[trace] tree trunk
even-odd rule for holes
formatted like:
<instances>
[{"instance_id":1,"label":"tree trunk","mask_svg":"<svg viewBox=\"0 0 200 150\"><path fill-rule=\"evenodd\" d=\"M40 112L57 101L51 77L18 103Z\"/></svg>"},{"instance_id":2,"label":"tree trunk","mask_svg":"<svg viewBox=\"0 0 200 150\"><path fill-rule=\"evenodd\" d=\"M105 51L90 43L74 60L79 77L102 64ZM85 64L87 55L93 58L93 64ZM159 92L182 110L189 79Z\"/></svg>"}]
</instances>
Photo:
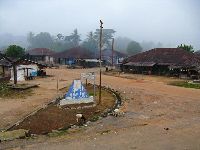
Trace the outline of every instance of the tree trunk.
<instances>
[{"instance_id":1,"label":"tree trunk","mask_svg":"<svg viewBox=\"0 0 200 150\"><path fill-rule=\"evenodd\" d=\"M3 77L5 77L5 69L3 65L2 67L3 73Z\"/></svg>"},{"instance_id":2,"label":"tree trunk","mask_svg":"<svg viewBox=\"0 0 200 150\"><path fill-rule=\"evenodd\" d=\"M17 71L16 64L13 64L13 70L14 82L15 86L17 83Z\"/></svg>"}]
</instances>

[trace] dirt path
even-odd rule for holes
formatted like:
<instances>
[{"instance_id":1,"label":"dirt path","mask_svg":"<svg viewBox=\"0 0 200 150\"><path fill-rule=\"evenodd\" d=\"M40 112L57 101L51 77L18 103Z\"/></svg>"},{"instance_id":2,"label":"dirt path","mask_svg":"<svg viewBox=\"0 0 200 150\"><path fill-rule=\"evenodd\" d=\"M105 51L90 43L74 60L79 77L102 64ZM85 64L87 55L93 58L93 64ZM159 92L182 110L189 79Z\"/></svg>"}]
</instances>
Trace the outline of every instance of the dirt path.
<instances>
[{"instance_id":1,"label":"dirt path","mask_svg":"<svg viewBox=\"0 0 200 150\"><path fill-rule=\"evenodd\" d=\"M15 145L17 149L73 149L91 150L96 149L114 149L118 150L125 149L147 149L158 150L162 149L167 150L178 149L193 150L200 149L200 90L177 87L166 85L166 82L161 79L158 81L156 77L145 77L144 81L138 76L137 80L108 76L103 75L103 85L109 86L122 92L125 98L125 102L123 108L126 112L126 116L117 118L110 116L100 120L84 128L79 132L73 134L69 134L55 138L51 138L39 139L35 141L26 142L20 141L14 141L13 146ZM73 77L77 77L82 70L58 70L61 78L69 80ZM3 146L7 147L7 143Z\"/></svg>"}]
</instances>

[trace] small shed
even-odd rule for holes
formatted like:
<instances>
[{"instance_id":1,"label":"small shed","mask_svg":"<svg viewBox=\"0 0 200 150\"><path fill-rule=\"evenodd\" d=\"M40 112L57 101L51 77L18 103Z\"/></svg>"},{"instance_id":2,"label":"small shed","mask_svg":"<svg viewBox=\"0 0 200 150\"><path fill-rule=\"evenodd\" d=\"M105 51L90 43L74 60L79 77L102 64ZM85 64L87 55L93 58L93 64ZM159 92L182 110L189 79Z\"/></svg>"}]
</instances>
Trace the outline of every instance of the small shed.
<instances>
[{"instance_id":1,"label":"small shed","mask_svg":"<svg viewBox=\"0 0 200 150\"><path fill-rule=\"evenodd\" d=\"M26 79L27 78L31 76L33 76L31 77L37 76L37 71L38 73L39 67L35 64L31 64L29 65L18 65L17 68L17 81L25 81ZM13 81L14 79L13 70L11 67L11 79L9 79Z\"/></svg>"},{"instance_id":2,"label":"small shed","mask_svg":"<svg viewBox=\"0 0 200 150\"><path fill-rule=\"evenodd\" d=\"M33 61L26 59L22 59L19 61L18 62L16 66L17 72L17 81L23 81L31 77L42 76L47 74L41 73L45 71L42 70L46 68L46 65ZM11 79L9 80L14 80L13 68L10 68L11 72Z\"/></svg>"}]
</instances>

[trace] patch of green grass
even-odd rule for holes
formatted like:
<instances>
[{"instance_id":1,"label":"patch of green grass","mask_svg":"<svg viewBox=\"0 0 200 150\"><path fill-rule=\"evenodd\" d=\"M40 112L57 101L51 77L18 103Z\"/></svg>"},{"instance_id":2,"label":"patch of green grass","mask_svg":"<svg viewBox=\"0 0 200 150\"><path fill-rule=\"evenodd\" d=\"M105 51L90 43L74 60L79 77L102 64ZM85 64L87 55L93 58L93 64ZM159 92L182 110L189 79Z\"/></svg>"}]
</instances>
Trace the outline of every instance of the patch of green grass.
<instances>
[{"instance_id":1,"label":"patch of green grass","mask_svg":"<svg viewBox=\"0 0 200 150\"><path fill-rule=\"evenodd\" d=\"M63 130L59 131L57 130L52 131L54 132L48 133L49 138L50 137L55 137L62 136L68 134L68 131L67 130Z\"/></svg>"},{"instance_id":2,"label":"patch of green grass","mask_svg":"<svg viewBox=\"0 0 200 150\"><path fill-rule=\"evenodd\" d=\"M8 83L0 83L0 97L3 98L16 98L18 99L23 98L27 98L25 97L30 96L32 95L32 91L31 89L21 90L12 89L11 87L6 84Z\"/></svg>"},{"instance_id":3,"label":"patch of green grass","mask_svg":"<svg viewBox=\"0 0 200 150\"><path fill-rule=\"evenodd\" d=\"M177 82L172 82L168 84L171 85L182 87L189 88L200 89L200 84L196 83L189 83L185 81L175 81Z\"/></svg>"},{"instance_id":4,"label":"patch of green grass","mask_svg":"<svg viewBox=\"0 0 200 150\"><path fill-rule=\"evenodd\" d=\"M5 96L9 93L10 89L7 85L6 83L0 83L0 96L4 97Z\"/></svg>"},{"instance_id":5,"label":"patch of green grass","mask_svg":"<svg viewBox=\"0 0 200 150\"><path fill-rule=\"evenodd\" d=\"M28 130L21 129L10 131L0 132L0 141L7 141L16 139L21 138L25 138L26 137L26 133L28 133Z\"/></svg>"}]
</instances>

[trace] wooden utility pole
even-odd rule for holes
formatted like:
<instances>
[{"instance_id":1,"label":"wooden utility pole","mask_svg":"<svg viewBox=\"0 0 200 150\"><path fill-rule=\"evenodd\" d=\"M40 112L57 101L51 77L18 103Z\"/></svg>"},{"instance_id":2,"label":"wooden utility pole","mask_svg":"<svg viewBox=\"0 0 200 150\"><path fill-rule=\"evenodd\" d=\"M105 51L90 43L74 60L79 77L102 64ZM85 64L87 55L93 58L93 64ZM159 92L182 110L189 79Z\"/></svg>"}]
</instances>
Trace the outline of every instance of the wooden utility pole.
<instances>
[{"instance_id":1,"label":"wooden utility pole","mask_svg":"<svg viewBox=\"0 0 200 150\"><path fill-rule=\"evenodd\" d=\"M102 33L103 25L102 27L103 23L100 19L100 39L99 46L100 52L99 56L100 66L100 79L99 92L99 105L101 102L101 71L102 63L101 65L102 55L102 50L101 52L102 44Z\"/></svg>"},{"instance_id":2,"label":"wooden utility pole","mask_svg":"<svg viewBox=\"0 0 200 150\"><path fill-rule=\"evenodd\" d=\"M114 55L114 38L112 38L112 70L114 66L114 57L113 59Z\"/></svg>"}]
</instances>

